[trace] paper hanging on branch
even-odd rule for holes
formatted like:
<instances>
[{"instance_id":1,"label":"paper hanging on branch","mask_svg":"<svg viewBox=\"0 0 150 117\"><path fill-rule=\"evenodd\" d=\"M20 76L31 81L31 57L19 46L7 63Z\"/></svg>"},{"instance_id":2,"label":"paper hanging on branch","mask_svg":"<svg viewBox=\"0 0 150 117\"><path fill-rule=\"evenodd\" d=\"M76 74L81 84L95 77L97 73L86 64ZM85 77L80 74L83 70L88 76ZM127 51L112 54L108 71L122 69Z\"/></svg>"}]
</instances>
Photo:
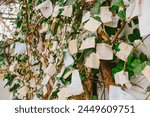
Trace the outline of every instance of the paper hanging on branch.
<instances>
[{"instance_id":1,"label":"paper hanging on branch","mask_svg":"<svg viewBox=\"0 0 150 117\"><path fill-rule=\"evenodd\" d=\"M137 50L139 50L145 54L149 59L150 57L150 45L149 47L150 43L150 37L147 38L147 39L142 42L141 40L135 40L134 43L136 47L138 44L139 46L138 45ZM139 45L139 44L140 44L140 45Z\"/></svg>"},{"instance_id":2,"label":"paper hanging on branch","mask_svg":"<svg viewBox=\"0 0 150 117\"><path fill-rule=\"evenodd\" d=\"M15 45L15 54L24 54L26 51L26 44L24 43L16 42Z\"/></svg>"},{"instance_id":3,"label":"paper hanging on branch","mask_svg":"<svg viewBox=\"0 0 150 117\"><path fill-rule=\"evenodd\" d=\"M53 9L52 2L49 0L47 0L35 7L36 11L37 10L41 9L40 10L43 16L47 18L51 16L53 11Z\"/></svg>"},{"instance_id":4,"label":"paper hanging on branch","mask_svg":"<svg viewBox=\"0 0 150 117\"><path fill-rule=\"evenodd\" d=\"M121 86L125 85L127 88L131 88L132 85L131 84L128 78L128 72L121 71L119 72L118 72L114 75L115 79L115 83L118 84L122 85Z\"/></svg>"},{"instance_id":5,"label":"paper hanging on branch","mask_svg":"<svg viewBox=\"0 0 150 117\"><path fill-rule=\"evenodd\" d=\"M74 60L72 56L70 54L68 50L66 50L64 58L64 63L66 68L67 67L74 64Z\"/></svg>"},{"instance_id":6,"label":"paper hanging on branch","mask_svg":"<svg viewBox=\"0 0 150 117\"><path fill-rule=\"evenodd\" d=\"M98 57L95 53L91 53L89 57L87 59L85 63L85 66L88 67L96 69L99 69L100 63L100 61Z\"/></svg>"},{"instance_id":7,"label":"paper hanging on branch","mask_svg":"<svg viewBox=\"0 0 150 117\"><path fill-rule=\"evenodd\" d=\"M99 43L98 45L97 43L96 49L96 53L99 59L106 60L112 60L113 58L113 54L112 47L110 45L103 43Z\"/></svg>"},{"instance_id":8,"label":"paper hanging on branch","mask_svg":"<svg viewBox=\"0 0 150 117\"><path fill-rule=\"evenodd\" d=\"M96 33L96 31L99 27L101 24L102 23L98 21L93 18L90 18L89 21L86 22L84 26L84 29L90 31L94 33L95 31Z\"/></svg>"},{"instance_id":9,"label":"paper hanging on branch","mask_svg":"<svg viewBox=\"0 0 150 117\"><path fill-rule=\"evenodd\" d=\"M44 74L45 73L49 75L52 76L56 73L56 68L54 64L50 63L48 67L44 70Z\"/></svg>"},{"instance_id":10,"label":"paper hanging on branch","mask_svg":"<svg viewBox=\"0 0 150 117\"><path fill-rule=\"evenodd\" d=\"M78 51L78 40L76 39L74 40L72 40L68 42L68 44L69 48L68 46L70 54L72 54L72 55L77 53Z\"/></svg>"},{"instance_id":11,"label":"paper hanging on branch","mask_svg":"<svg viewBox=\"0 0 150 117\"><path fill-rule=\"evenodd\" d=\"M29 82L30 83L30 87L33 88L37 87L36 86L36 82L35 78L31 78Z\"/></svg>"},{"instance_id":12,"label":"paper hanging on branch","mask_svg":"<svg viewBox=\"0 0 150 117\"><path fill-rule=\"evenodd\" d=\"M100 16L101 20L103 23L107 23L112 21L112 14L109 10L109 7L105 6L107 7L101 7L100 10Z\"/></svg>"},{"instance_id":13,"label":"paper hanging on branch","mask_svg":"<svg viewBox=\"0 0 150 117\"><path fill-rule=\"evenodd\" d=\"M142 37L147 36L149 33L150 35L150 26L148 26L148 25L150 21L150 14L149 16L150 9L150 5L149 7L150 3L150 0L141 0L141 6L140 4L141 8L141 13L139 17L138 16L139 22L139 27L140 33Z\"/></svg>"},{"instance_id":14,"label":"paper hanging on branch","mask_svg":"<svg viewBox=\"0 0 150 117\"><path fill-rule=\"evenodd\" d=\"M80 76L78 70L74 70L72 73L72 75L71 84L66 87L62 88L58 93L58 99L61 100L66 100L68 97L82 94L84 92L81 81Z\"/></svg>"},{"instance_id":15,"label":"paper hanging on branch","mask_svg":"<svg viewBox=\"0 0 150 117\"><path fill-rule=\"evenodd\" d=\"M105 25L111 27L116 28L118 26L119 16L117 15L113 17L112 16L112 21L107 23L105 23Z\"/></svg>"},{"instance_id":16,"label":"paper hanging on branch","mask_svg":"<svg viewBox=\"0 0 150 117\"><path fill-rule=\"evenodd\" d=\"M119 87L114 86L110 85L109 90L109 100L135 100L135 98L130 94L124 91Z\"/></svg>"},{"instance_id":17,"label":"paper hanging on branch","mask_svg":"<svg viewBox=\"0 0 150 117\"><path fill-rule=\"evenodd\" d=\"M129 7L127 7L126 14L127 21L129 21L133 18L137 16L140 16L140 1L142 0L134 0L136 1L131 1L129 5Z\"/></svg>"},{"instance_id":18,"label":"paper hanging on branch","mask_svg":"<svg viewBox=\"0 0 150 117\"><path fill-rule=\"evenodd\" d=\"M123 42L121 42L119 46L120 51L116 53L116 56L120 59L124 61L126 61L126 60L130 54L133 48L133 46Z\"/></svg>"},{"instance_id":19,"label":"paper hanging on branch","mask_svg":"<svg viewBox=\"0 0 150 117\"><path fill-rule=\"evenodd\" d=\"M72 15L73 10L72 5L67 5L69 6L64 6L63 9L63 13L62 11L61 15L69 17L73 16Z\"/></svg>"},{"instance_id":20,"label":"paper hanging on branch","mask_svg":"<svg viewBox=\"0 0 150 117\"><path fill-rule=\"evenodd\" d=\"M82 23L83 23L90 19L90 12L88 10L84 15L83 13L82 19Z\"/></svg>"},{"instance_id":21,"label":"paper hanging on branch","mask_svg":"<svg viewBox=\"0 0 150 117\"><path fill-rule=\"evenodd\" d=\"M95 48L95 37L90 37L85 40L83 40L81 46L79 50L89 49L90 48Z\"/></svg>"}]
</instances>

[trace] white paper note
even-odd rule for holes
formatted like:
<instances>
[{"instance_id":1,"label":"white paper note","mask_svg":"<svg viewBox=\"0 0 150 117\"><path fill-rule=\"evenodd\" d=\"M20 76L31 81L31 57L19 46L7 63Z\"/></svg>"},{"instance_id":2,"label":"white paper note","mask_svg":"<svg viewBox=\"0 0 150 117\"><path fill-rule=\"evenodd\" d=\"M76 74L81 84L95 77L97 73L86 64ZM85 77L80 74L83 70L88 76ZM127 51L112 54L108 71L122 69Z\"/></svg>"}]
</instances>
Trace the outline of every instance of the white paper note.
<instances>
[{"instance_id":1,"label":"white paper note","mask_svg":"<svg viewBox=\"0 0 150 117\"><path fill-rule=\"evenodd\" d=\"M130 84L130 82L128 78L128 72L121 71L119 72L118 72L114 75L115 79L115 83L118 84L122 85L120 86L126 85L124 86L129 87L132 86L128 84Z\"/></svg>"},{"instance_id":2,"label":"white paper note","mask_svg":"<svg viewBox=\"0 0 150 117\"><path fill-rule=\"evenodd\" d=\"M48 67L44 70L44 74L45 73L49 75L52 76L56 73L56 69L55 65L54 65L50 63Z\"/></svg>"},{"instance_id":3,"label":"white paper note","mask_svg":"<svg viewBox=\"0 0 150 117\"><path fill-rule=\"evenodd\" d=\"M90 37L88 38L82 42L81 46L79 50L82 50L91 48L95 48L95 37Z\"/></svg>"},{"instance_id":4,"label":"white paper note","mask_svg":"<svg viewBox=\"0 0 150 117\"><path fill-rule=\"evenodd\" d=\"M35 78L31 78L29 82L30 82L30 86L31 88L35 88L36 87L36 83Z\"/></svg>"},{"instance_id":5,"label":"white paper note","mask_svg":"<svg viewBox=\"0 0 150 117\"><path fill-rule=\"evenodd\" d=\"M95 53L91 53L89 57L87 59L85 63L85 66L88 67L96 69L99 69L100 63L100 61L98 57Z\"/></svg>"},{"instance_id":6,"label":"white paper note","mask_svg":"<svg viewBox=\"0 0 150 117\"><path fill-rule=\"evenodd\" d=\"M134 0L136 1L131 1L129 5L129 7L127 7L126 14L127 21L129 21L136 16L140 16L140 0Z\"/></svg>"},{"instance_id":7,"label":"white paper note","mask_svg":"<svg viewBox=\"0 0 150 117\"><path fill-rule=\"evenodd\" d=\"M63 9L64 9L62 13L60 14L64 16L71 17L72 16L72 12L73 10L72 5L67 5L69 6L64 6Z\"/></svg>"},{"instance_id":8,"label":"white paper note","mask_svg":"<svg viewBox=\"0 0 150 117\"><path fill-rule=\"evenodd\" d=\"M66 68L67 67L74 64L74 60L72 56L70 54L68 50L66 50L64 58L64 63Z\"/></svg>"},{"instance_id":9,"label":"white paper note","mask_svg":"<svg viewBox=\"0 0 150 117\"><path fill-rule=\"evenodd\" d=\"M120 59L124 61L126 61L126 60L130 54L133 48L133 46L123 42L121 42L119 46L120 51L116 53L116 56Z\"/></svg>"},{"instance_id":10,"label":"white paper note","mask_svg":"<svg viewBox=\"0 0 150 117\"><path fill-rule=\"evenodd\" d=\"M112 60L113 58L113 54L112 47L110 45L103 43L99 43L98 45L97 43L96 49L96 53L99 59L106 60Z\"/></svg>"},{"instance_id":11,"label":"white paper note","mask_svg":"<svg viewBox=\"0 0 150 117\"><path fill-rule=\"evenodd\" d=\"M112 16L112 21L108 23L105 23L105 25L111 27L116 28L118 26L119 16L117 15L113 17Z\"/></svg>"},{"instance_id":12,"label":"white paper note","mask_svg":"<svg viewBox=\"0 0 150 117\"><path fill-rule=\"evenodd\" d=\"M103 23L107 23L112 21L112 14L109 10L109 7L105 6L106 7L101 7L100 10L100 16L101 20Z\"/></svg>"},{"instance_id":13,"label":"white paper note","mask_svg":"<svg viewBox=\"0 0 150 117\"><path fill-rule=\"evenodd\" d=\"M79 95L83 93L84 92L81 81L80 76L78 70L74 70L72 73L72 77L71 84L66 87L62 88L60 91L59 93L58 91L58 99L60 100L64 100L71 96Z\"/></svg>"},{"instance_id":14,"label":"white paper note","mask_svg":"<svg viewBox=\"0 0 150 117\"><path fill-rule=\"evenodd\" d=\"M150 5L149 7L150 3L150 0L141 0L141 6L140 4L141 8L141 15L137 18L139 18L139 25L140 33L142 37L147 35L150 34L150 26L147 25L150 23L150 14L149 16L150 9Z\"/></svg>"},{"instance_id":15,"label":"white paper note","mask_svg":"<svg viewBox=\"0 0 150 117\"><path fill-rule=\"evenodd\" d=\"M47 0L35 7L36 11L37 10L41 9L40 10L43 16L47 18L51 16L53 11L53 9L52 2L49 0Z\"/></svg>"},{"instance_id":16,"label":"white paper note","mask_svg":"<svg viewBox=\"0 0 150 117\"><path fill-rule=\"evenodd\" d=\"M86 30L93 32L93 33L96 32L96 31L99 27L101 24L102 23L98 21L93 18L89 18L91 19L85 23L84 28Z\"/></svg>"},{"instance_id":17,"label":"white paper note","mask_svg":"<svg viewBox=\"0 0 150 117\"><path fill-rule=\"evenodd\" d=\"M70 54L72 54L72 55L77 53L78 51L78 40L76 39L74 40L72 40L68 42L68 44L69 48L68 46Z\"/></svg>"},{"instance_id":18,"label":"white paper note","mask_svg":"<svg viewBox=\"0 0 150 117\"><path fill-rule=\"evenodd\" d=\"M82 19L82 23L83 23L88 20L90 19L90 12L88 10L84 15L83 13Z\"/></svg>"},{"instance_id":19,"label":"white paper note","mask_svg":"<svg viewBox=\"0 0 150 117\"><path fill-rule=\"evenodd\" d=\"M26 44L24 43L16 42L15 45L15 54L24 54L26 50Z\"/></svg>"},{"instance_id":20,"label":"white paper note","mask_svg":"<svg viewBox=\"0 0 150 117\"><path fill-rule=\"evenodd\" d=\"M135 40L134 43L136 47L137 45L139 45L137 48L137 50L138 50L144 53L144 54L146 54L146 56L150 59L150 46L149 45L150 45L150 37L149 37L145 40L143 42L141 40ZM140 44L140 45L139 45Z\"/></svg>"},{"instance_id":21,"label":"white paper note","mask_svg":"<svg viewBox=\"0 0 150 117\"><path fill-rule=\"evenodd\" d=\"M122 88L110 85L109 90L109 100L135 100L135 98L130 94L120 89Z\"/></svg>"}]
</instances>

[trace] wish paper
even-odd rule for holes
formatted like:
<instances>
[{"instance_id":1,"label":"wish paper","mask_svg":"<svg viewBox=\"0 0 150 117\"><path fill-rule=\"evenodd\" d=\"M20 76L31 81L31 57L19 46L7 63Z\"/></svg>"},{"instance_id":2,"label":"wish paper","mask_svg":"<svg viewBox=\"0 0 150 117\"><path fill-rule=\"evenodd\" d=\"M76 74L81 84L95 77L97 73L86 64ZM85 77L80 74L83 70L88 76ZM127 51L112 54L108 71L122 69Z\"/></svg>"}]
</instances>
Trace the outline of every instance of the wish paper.
<instances>
[{"instance_id":1,"label":"wish paper","mask_svg":"<svg viewBox=\"0 0 150 117\"><path fill-rule=\"evenodd\" d=\"M71 17L72 16L72 12L73 10L72 5L67 5L69 6L64 6L63 8L63 12L60 14L64 16Z\"/></svg>"},{"instance_id":2,"label":"wish paper","mask_svg":"<svg viewBox=\"0 0 150 117\"><path fill-rule=\"evenodd\" d=\"M33 88L35 88L36 84L35 78L31 78L29 82L30 83L30 87Z\"/></svg>"},{"instance_id":3,"label":"wish paper","mask_svg":"<svg viewBox=\"0 0 150 117\"><path fill-rule=\"evenodd\" d=\"M139 22L139 27L140 33L142 37L147 35L150 34L150 26L147 25L150 23L150 14L149 16L150 9L150 5L149 7L150 3L150 0L141 0L141 5L140 3L141 9L141 13L139 17L138 16Z\"/></svg>"},{"instance_id":4,"label":"wish paper","mask_svg":"<svg viewBox=\"0 0 150 117\"><path fill-rule=\"evenodd\" d=\"M88 10L84 15L83 13L82 19L82 23L83 23L90 19L90 12Z\"/></svg>"},{"instance_id":5,"label":"wish paper","mask_svg":"<svg viewBox=\"0 0 150 117\"><path fill-rule=\"evenodd\" d=\"M122 71L118 72L114 75L115 79L115 83L118 84L122 85L121 86L125 85L126 87L130 87L132 85L129 84L130 82L128 78L128 72L127 72Z\"/></svg>"},{"instance_id":6,"label":"wish paper","mask_svg":"<svg viewBox=\"0 0 150 117\"><path fill-rule=\"evenodd\" d=\"M72 75L71 84L66 87L62 88L60 91L59 93L58 91L58 99L60 100L64 100L71 96L79 95L83 93L84 92L81 81L80 76L78 70L74 70L72 73Z\"/></svg>"},{"instance_id":7,"label":"wish paper","mask_svg":"<svg viewBox=\"0 0 150 117\"><path fill-rule=\"evenodd\" d=\"M113 58L113 54L112 47L110 45L103 43L99 43L101 44L97 44L96 49L96 53L99 59L106 60L112 60Z\"/></svg>"},{"instance_id":8,"label":"wish paper","mask_svg":"<svg viewBox=\"0 0 150 117\"><path fill-rule=\"evenodd\" d=\"M54 8L53 12L52 17L57 17L58 14L60 9L60 6L56 5Z\"/></svg>"},{"instance_id":9,"label":"wish paper","mask_svg":"<svg viewBox=\"0 0 150 117\"><path fill-rule=\"evenodd\" d=\"M136 16L140 16L140 1L142 0L136 0L133 2L134 1L130 2L129 7L127 7L126 13L127 21L129 21Z\"/></svg>"},{"instance_id":10,"label":"wish paper","mask_svg":"<svg viewBox=\"0 0 150 117\"><path fill-rule=\"evenodd\" d=\"M85 66L88 67L96 69L99 69L100 63L98 56L94 53L92 53L87 59L85 63Z\"/></svg>"},{"instance_id":11,"label":"wish paper","mask_svg":"<svg viewBox=\"0 0 150 117\"><path fill-rule=\"evenodd\" d=\"M88 38L82 42L81 46L79 50L82 50L91 48L95 48L95 37L90 37Z\"/></svg>"},{"instance_id":12,"label":"wish paper","mask_svg":"<svg viewBox=\"0 0 150 117\"><path fill-rule=\"evenodd\" d=\"M43 16L47 18L51 16L53 11L53 9L52 2L50 0L46 0L46 1L42 3L35 7L36 10L39 10L39 8Z\"/></svg>"},{"instance_id":13,"label":"wish paper","mask_svg":"<svg viewBox=\"0 0 150 117\"><path fill-rule=\"evenodd\" d=\"M142 73L150 82L150 66L148 65L143 69Z\"/></svg>"},{"instance_id":14,"label":"wish paper","mask_svg":"<svg viewBox=\"0 0 150 117\"><path fill-rule=\"evenodd\" d=\"M118 26L119 16L117 15L113 17L112 16L112 21L107 23L105 23L105 25L111 27L116 28Z\"/></svg>"},{"instance_id":15,"label":"wish paper","mask_svg":"<svg viewBox=\"0 0 150 117\"><path fill-rule=\"evenodd\" d=\"M68 51L69 50L66 50L64 58L64 63L66 68L67 67L74 64L74 59L73 58Z\"/></svg>"},{"instance_id":16,"label":"wish paper","mask_svg":"<svg viewBox=\"0 0 150 117\"><path fill-rule=\"evenodd\" d=\"M110 85L109 92L109 100L135 100L135 98L130 94L124 91L119 87L114 86Z\"/></svg>"},{"instance_id":17,"label":"wish paper","mask_svg":"<svg viewBox=\"0 0 150 117\"><path fill-rule=\"evenodd\" d=\"M74 40L72 40L68 42L68 44L69 48L68 46L70 54L72 54L72 55L77 53L78 51L78 40L76 39Z\"/></svg>"},{"instance_id":18,"label":"wish paper","mask_svg":"<svg viewBox=\"0 0 150 117\"><path fill-rule=\"evenodd\" d=\"M100 12L100 16L101 20L103 23L107 23L112 21L112 14L109 10L109 7L105 6L107 7L101 7Z\"/></svg>"},{"instance_id":19,"label":"wish paper","mask_svg":"<svg viewBox=\"0 0 150 117\"><path fill-rule=\"evenodd\" d=\"M122 42L119 46L120 51L116 53L116 56L120 59L124 61L126 61L126 60L130 54L133 48L134 47L126 43Z\"/></svg>"},{"instance_id":20,"label":"wish paper","mask_svg":"<svg viewBox=\"0 0 150 117\"><path fill-rule=\"evenodd\" d=\"M44 74L45 73L49 75L52 76L56 73L56 69L55 65L54 65L50 63L48 67L44 70Z\"/></svg>"},{"instance_id":21,"label":"wish paper","mask_svg":"<svg viewBox=\"0 0 150 117\"><path fill-rule=\"evenodd\" d=\"M95 31L96 33L96 31L99 27L101 24L102 23L98 21L93 18L90 18L89 21L86 22L84 26L84 29L90 31L94 33Z\"/></svg>"},{"instance_id":22,"label":"wish paper","mask_svg":"<svg viewBox=\"0 0 150 117\"><path fill-rule=\"evenodd\" d=\"M68 87L72 95L79 95L84 92L83 87L81 81L80 74L79 76L79 71L77 70L75 70L72 72L72 76L71 83Z\"/></svg>"},{"instance_id":23,"label":"wish paper","mask_svg":"<svg viewBox=\"0 0 150 117\"><path fill-rule=\"evenodd\" d=\"M24 54L26 50L26 44L24 43L16 42L15 45L15 54Z\"/></svg>"},{"instance_id":24,"label":"wish paper","mask_svg":"<svg viewBox=\"0 0 150 117\"><path fill-rule=\"evenodd\" d=\"M137 50L139 50L145 54L149 59L150 57L150 45L149 47L150 43L150 37L147 38L147 39L142 42L141 40L135 40L134 43L136 47L138 44L139 46L138 45ZM139 44L140 44L140 45L139 45Z\"/></svg>"}]
</instances>

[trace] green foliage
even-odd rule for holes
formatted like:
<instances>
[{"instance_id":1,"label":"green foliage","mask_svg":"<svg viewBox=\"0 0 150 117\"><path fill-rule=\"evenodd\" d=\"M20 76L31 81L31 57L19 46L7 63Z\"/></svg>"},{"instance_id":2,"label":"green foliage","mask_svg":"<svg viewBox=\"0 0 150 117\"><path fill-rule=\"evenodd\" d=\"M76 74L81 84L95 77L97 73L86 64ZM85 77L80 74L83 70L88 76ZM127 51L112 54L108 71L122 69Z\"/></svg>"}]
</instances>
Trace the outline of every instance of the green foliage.
<instances>
[{"instance_id":1,"label":"green foliage","mask_svg":"<svg viewBox=\"0 0 150 117\"><path fill-rule=\"evenodd\" d=\"M115 5L115 6L124 7L124 1L122 0L112 0L112 6Z\"/></svg>"},{"instance_id":2,"label":"green foliage","mask_svg":"<svg viewBox=\"0 0 150 117\"><path fill-rule=\"evenodd\" d=\"M146 90L146 92L150 92L150 86L148 86Z\"/></svg>"},{"instance_id":3,"label":"green foliage","mask_svg":"<svg viewBox=\"0 0 150 117\"><path fill-rule=\"evenodd\" d=\"M125 10L121 10L118 12L118 16L119 16L121 20L125 20L126 18L126 11Z\"/></svg>"},{"instance_id":4,"label":"green foliage","mask_svg":"<svg viewBox=\"0 0 150 117\"><path fill-rule=\"evenodd\" d=\"M91 98L91 100L98 100L98 97L95 95L94 94Z\"/></svg>"},{"instance_id":5,"label":"green foliage","mask_svg":"<svg viewBox=\"0 0 150 117\"><path fill-rule=\"evenodd\" d=\"M129 33L128 38L130 42L134 42L136 40L141 39L141 38L140 34L139 29L136 28L133 30L133 34L130 34Z\"/></svg>"},{"instance_id":6,"label":"green foliage","mask_svg":"<svg viewBox=\"0 0 150 117\"><path fill-rule=\"evenodd\" d=\"M12 74L5 74L4 79L8 81L7 82L5 86L9 85L10 87L12 85L13 81L16 77L16 75Z\"/></svg>"}]
</instances>

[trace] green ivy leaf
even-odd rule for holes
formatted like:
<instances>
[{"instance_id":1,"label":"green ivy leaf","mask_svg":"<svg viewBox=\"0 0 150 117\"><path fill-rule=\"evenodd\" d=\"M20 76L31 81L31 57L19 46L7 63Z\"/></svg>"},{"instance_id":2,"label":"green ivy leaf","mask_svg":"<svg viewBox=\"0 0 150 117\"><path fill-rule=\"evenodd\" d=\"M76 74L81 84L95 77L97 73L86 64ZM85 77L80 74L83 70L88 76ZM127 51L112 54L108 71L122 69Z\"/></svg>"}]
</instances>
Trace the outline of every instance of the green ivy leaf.
<instances>
[{"instance_id":1,"label":"green ivy leaf","mask_svg":"<svg viewBox=\"0 0 150 117\"><path fill-rule=\"evenodd\" d=\"M95 95L94 94L91 98L91 100L98 100L98 97Z\"/></svg>"},{"instance_id":2,"label":"green ivy leaf","mask_svg":"<svg viewBox=\"0 0 150 117\"><path fill-rule=\"evenodd\" d=\"M134 42L136 40L141 39L140 33L139 29L135 28L133 31L133 34L129 34L128 37L128 38L130 42Z\"/></svg>"},{"instance_id":3,"label":"green ivy leaf","mask_svg":"<svg viewBox=\"0 0 150 117\"><path fill-rule=\"evenodd\" d=\"M115 5L120 7L124 7L124 1L122 0L112 0L112 6Z\"/></svg>"},{"instance_id":4,"label":"green ivy leaf","mask_svg":"<svg viewBox=\"0 0 150 117\"><path fill-rule=\"evenodd\" d=\"M146 55L142 52L141 53L139 57L142 62L147 61L148 61L148 59Z\"/></svg>"},{"instance_id":5,"label":"green ivy leaf","mask_svg":"<svg viewBox=\"0 0 150 117\"><path fill-rule=\"evenodd\" d=\"M91 12L94 14L99 14L100 12L100 3L95 3L94 7L91 9Z\"/></svg>"},{"instance_id":6,"label":"green ivy leaf","mask_svg":"<svg viewBox=\"0 0 150 117\"><path fill-rule=\"evenodd\" d=\"M146 90L146 92L150 92L150 86L148 86Z\"/></svg>"},{"instance_id":7,"label":"green ivy leaf","mask_svg":"<svg viewBox=\"0 0 150 117\"><path fill-rule=\"evenodd\" d=\"M118 13L118 17L119 16L121 20L125 20L126 18L126 12L124 10L120 10Z\"/></svg>"}]
</instances>

